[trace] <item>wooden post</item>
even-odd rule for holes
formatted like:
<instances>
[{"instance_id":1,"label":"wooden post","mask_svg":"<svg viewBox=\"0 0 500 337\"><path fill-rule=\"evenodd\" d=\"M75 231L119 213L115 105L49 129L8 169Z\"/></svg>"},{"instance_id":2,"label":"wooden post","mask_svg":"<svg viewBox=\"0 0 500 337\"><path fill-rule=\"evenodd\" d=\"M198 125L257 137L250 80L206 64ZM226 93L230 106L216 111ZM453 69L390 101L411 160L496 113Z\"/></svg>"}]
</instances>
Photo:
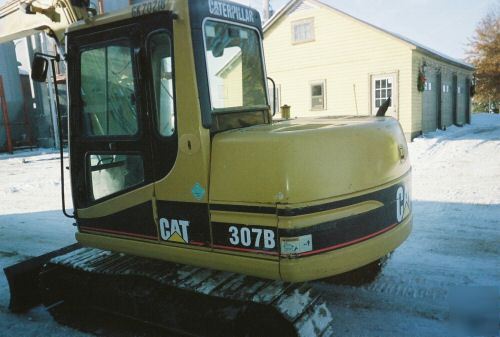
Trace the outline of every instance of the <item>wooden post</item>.
<instances>
[{"instance_id":1,"label":"wooden post","mask_svg":"<svg viewBox=\"0 0 500 337\"><path fill-rule=\"evenodd\" d=\"M2 110L3 114L3 121L6 132L6 142L7 144L6 148L8 152L12 153L13 151L13 147L12 142L10 125L8 111L8 107L4 89L2 76L0 76L0 106Z\"/></svg>"}]
</instances>

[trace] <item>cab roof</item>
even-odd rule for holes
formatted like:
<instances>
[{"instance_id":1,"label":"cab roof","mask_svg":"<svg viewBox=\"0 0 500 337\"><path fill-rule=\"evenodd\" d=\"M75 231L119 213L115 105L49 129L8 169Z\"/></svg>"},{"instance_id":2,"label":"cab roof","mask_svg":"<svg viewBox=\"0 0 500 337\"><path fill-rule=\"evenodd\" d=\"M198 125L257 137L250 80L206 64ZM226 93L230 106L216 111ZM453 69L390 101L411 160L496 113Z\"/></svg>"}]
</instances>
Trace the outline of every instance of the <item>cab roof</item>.
<instances>
[{"instance_id":1,"label":"cab roof","mask_svg":"<svg viewBox=\"0 0 500 337\"><path fill-rule=\"evenodd\" d=\"M247 6L229 1L221 0L151 0L134 5L129 6L121 10L96 16L73 23L67 28L67 32L71 32L128 19L160 12L168 12L180 16L184 13L188 13L187 8L189 10L192 27L194 29L201 27L205 18L210 17L233 22L252 26L256 28L260 31L262 30L260 15L258 11Z\"/></svg>"}]
</instances>

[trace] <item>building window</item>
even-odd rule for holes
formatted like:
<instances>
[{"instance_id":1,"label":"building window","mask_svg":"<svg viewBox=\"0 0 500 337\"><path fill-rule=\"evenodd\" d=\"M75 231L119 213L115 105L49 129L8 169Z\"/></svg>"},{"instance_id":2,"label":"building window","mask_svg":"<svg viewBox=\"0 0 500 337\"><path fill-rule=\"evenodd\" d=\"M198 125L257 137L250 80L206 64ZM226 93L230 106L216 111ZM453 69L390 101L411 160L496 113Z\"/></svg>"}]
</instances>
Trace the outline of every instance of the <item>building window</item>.
<instances>
[{"instance_id":1,"label":"building window","mask_svg":"<svg viewBox=\"0 0 500 337\"><path fill-rule=\"evenodd\" d=\"M386 116L390 116L399 119L398 108L398 72L391 73L371 75L370 80L371 102L370 106L372 115L376 115L380 107L390 98L391 98L390 104L386 112ZM427 91L429 88L429 83L427 83Z\"/></svg>"},{"instance_id":2,"label":"building window","mask_svg":"<svg viewBox=\"0 0 500 337\"><path fill-rule=\"evenodd\" d=\"M375 107L378 108L383 105L383 104L388 98L392 97L393 80L392 77L387 77L385 78L379 78L374 80L374 85L375 85L374 89L375 97ZM392 100L391 103L390 107L392 107Z\"/></svg>"},{"instance_id":3,"label":"building window","mask_svg":"<svg viewBox=\"0 0 500 337\"><path fill-rule=\"evenodd\" d=\"M323 81L320 81L312 82L310 86L311 94L311 110L326 110L325 98L326 96L325 91L326 87L324 79Z\"/></svg>"},{"instance_id":4,"label":"building window","mask_svg":"<svg viewBox=\"0 0 500 337\"><path fill-rule=\"evenodd\" d=\"M293 22L292 23L292 43L302 43L312 41L314 40L314 18L307 19Z\"/></svg>"}]
</instances>

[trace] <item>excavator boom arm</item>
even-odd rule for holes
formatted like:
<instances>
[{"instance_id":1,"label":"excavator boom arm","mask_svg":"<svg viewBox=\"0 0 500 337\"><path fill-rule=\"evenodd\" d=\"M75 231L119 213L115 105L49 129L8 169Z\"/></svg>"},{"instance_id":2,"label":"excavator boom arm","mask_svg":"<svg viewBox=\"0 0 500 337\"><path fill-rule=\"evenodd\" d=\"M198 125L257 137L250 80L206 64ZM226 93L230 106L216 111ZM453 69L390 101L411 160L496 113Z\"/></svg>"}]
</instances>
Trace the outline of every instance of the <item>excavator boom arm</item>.
<instances>
[{"instance_id":1,"label":"excavator boom arm","mask_svg":"<svg viewBox=\"0 0 500 337\"><path fill-rule=\"evenodd\" d=\"M18 0L11 1L0 7L0 43L2 43L27 36L44 31L59 41L63 38L66 28L73 23L88 17L88 9L85 4L85 1L59 0Z\"/></svg>"}]
</instances>

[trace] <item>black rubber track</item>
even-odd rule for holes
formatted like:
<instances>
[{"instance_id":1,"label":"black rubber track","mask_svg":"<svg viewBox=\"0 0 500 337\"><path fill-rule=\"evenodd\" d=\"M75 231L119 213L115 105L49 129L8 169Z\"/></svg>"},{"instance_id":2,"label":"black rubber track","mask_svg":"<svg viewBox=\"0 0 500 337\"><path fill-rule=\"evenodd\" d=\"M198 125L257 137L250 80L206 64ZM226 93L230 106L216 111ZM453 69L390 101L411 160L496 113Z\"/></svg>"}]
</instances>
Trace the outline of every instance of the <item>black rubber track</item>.
<instances>
[{"instance_id":1,"label":"black rubber track","mask_svg":"<svg viewBox=\"0 0 500 337\"><path fill-rule=\"evenodd\" d=\"M174 335L207 336L284 336L330 336L332 332L332 316L320 295L306 283L292 284L200 268L87 248L83 248L52 259L45 267L40 276L41 291L45 304L59 321L64 321L64 312L69 310L84 318L99 315L95 313L103 312L138 322L150 328L168 331Z\"/></svg>"}]
</instances>

